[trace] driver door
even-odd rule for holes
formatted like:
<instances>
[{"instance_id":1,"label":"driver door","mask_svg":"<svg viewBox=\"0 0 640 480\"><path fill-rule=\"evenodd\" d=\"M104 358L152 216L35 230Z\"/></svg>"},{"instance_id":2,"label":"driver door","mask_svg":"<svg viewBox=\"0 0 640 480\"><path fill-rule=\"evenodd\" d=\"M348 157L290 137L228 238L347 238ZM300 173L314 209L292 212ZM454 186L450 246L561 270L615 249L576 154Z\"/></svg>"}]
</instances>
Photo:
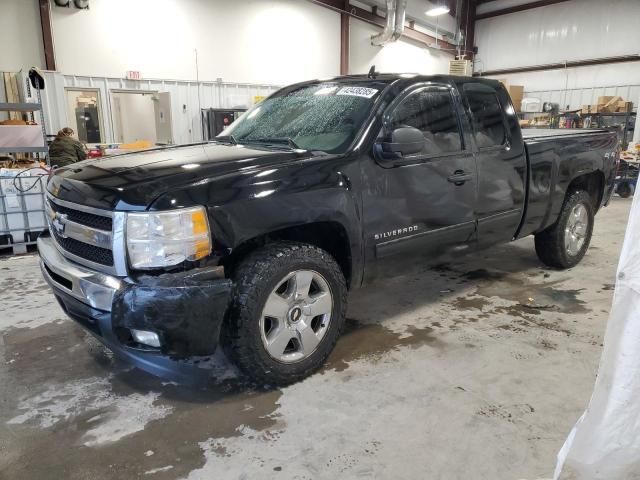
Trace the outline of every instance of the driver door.
<instances>
[{"instance_id":1,"label":"driver door","mask_svg":"<svg viewBox=\"0 0 640 480\"><path fill-rule=\"evenodd\" d=\"M410 88L392 103L384 116L384 124L378 138L378 146L382 146L395 128L412 127L421 131L426 142L419 153L396 157L392 162L378 154L383 148L374 148L371 158L365 160L366 179L368 186L363 192L365 244L369 261L365 279L403 273L405 267L426 260L433 260L445 254L463 251L475 246L476 219L475 210L477 179L476 165L470 142L462 133L470 131L464 115L457 90L445 85L421 84Z\"/></svg>"}]
</instances>

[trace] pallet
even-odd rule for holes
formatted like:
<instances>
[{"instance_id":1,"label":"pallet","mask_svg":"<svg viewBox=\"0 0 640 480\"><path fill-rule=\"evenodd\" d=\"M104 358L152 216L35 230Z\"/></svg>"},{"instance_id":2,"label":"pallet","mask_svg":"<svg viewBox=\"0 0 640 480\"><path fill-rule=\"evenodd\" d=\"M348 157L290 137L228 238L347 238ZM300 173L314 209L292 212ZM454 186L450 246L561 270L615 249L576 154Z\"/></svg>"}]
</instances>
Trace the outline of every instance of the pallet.
<instances>
[{"instance_id":1,"label":"pallet","mask_svg":"<svg viewBox=\"0 0 640 480\"><path fill-rule=\"evenodd\" d=\"M7 103L20 103L20 91L18 87L18 83L17 74L9 72L4 72L3 75L4 87L6 98ZM22 120L22 115L18 112L9 112L9 118L13 120Z\"/></svg>"},{"instance_id":2,"label":"pallet","mask_svg":"<svg viewBox=\"0 0 640 480\"><path fill-rule=\"evenodd\" d=\"M0 245L0 256L6 256L23 255L29 253L30 249L32 252L35 248L28 248L31 247L35 247L36 243L17 243L19 244Z\"/></svg>"}]
</instances>

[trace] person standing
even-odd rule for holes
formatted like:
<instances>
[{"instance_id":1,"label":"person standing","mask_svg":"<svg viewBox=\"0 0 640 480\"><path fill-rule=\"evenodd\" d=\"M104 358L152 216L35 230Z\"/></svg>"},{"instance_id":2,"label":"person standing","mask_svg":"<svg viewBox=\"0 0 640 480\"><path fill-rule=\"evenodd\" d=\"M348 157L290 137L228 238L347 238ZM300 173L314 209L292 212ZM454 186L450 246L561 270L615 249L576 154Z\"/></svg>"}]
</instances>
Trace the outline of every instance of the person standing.
<instances>
[{"instance_id":1,"label":"person standing","mask_svg":"<svg viewBox=\"0 0 640 480\"><path fill-rule=\"evenodd\" d=\"M64 167L87 158L86 152L82 144L77 140L73 138L74 132L71 128L65 127L59 131L56 137L50 145L49 148L49 158L51 166Z\"/></svg>"}]
</instances>

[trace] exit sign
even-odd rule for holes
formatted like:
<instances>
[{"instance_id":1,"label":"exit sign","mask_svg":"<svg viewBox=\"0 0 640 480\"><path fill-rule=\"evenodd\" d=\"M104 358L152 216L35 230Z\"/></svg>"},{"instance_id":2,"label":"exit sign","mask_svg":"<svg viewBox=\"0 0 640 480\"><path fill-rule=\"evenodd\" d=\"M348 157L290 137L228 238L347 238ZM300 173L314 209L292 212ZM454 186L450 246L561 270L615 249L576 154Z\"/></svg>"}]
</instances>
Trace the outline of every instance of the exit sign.
<instances>
[{"instance_id":1,"label":"exit sign","mask_svg":"<svg viewBox=\"0 0 640 480\"><path fill-rule=\"evenodd\" d=\"M140 80L141 78L141 73L138 71L127 71L126 76L127 79L130 80Z\"/></svg>"}]
</instances>

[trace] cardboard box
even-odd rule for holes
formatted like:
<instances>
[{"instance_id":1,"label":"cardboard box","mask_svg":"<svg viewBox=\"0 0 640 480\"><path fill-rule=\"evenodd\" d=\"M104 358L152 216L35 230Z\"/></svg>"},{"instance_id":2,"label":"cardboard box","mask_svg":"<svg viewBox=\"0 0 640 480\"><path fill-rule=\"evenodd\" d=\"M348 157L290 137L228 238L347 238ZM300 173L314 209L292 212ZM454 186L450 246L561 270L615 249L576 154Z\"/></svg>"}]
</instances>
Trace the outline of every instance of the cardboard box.
<instances>
[{"instance_id":1,"label":"cardboard box","mask_svg":"<svg viewBox=\"0 0 640 480\"><path fill-rule=\"evenodd\" d=\"M604 105L592 104L590 105L583 105L581 112L582 115L587 115L597 113L603 113L604 111Z\"/></svg>"},{"instance_id":2,"label":"cardboard box","mask_svg":"<svg viewBox=\"0 0 640 480\"><path fill-rule=\"evenodd\" d=\"M633 109L633 102L620 101L617 103L617 107L616 111L619 112L631 112Z\"/></svg>"},{"instance_id":3,"label":"cardboard box","mask_svg":"<svg viewBox=\"0 0 640 480\"><path fill-rule=\"evenodd\" d=\"M511 98L513 104L517 112L521 112L522 102L524 95L524 86L518 85L510 85L507 79L498 79L505 87Z\"/></svg>"},{"instance_id":4,"label":"cardboard box","mask_svg":"<svg viewBox=\"0 0 640 480\"><path fill-rule=\"evenodd\" d=\"M524 94L524 86L518 85L506 85L507 89L515 108L517 112L521 111L522 102Z\"/></svg>"},{"instance_id":5,"label":"cardboard box","mask_svg":"<svg viewBox=\"0 0 640 480\"><path fill-rule=\"evenodd\" d=\"M603 109L604 111L609 113L616 112L616 111L618 107L618 102L619 102L623 101L623 97L615 96L610 99L605 105L604 103Z\"/></svg>"},{"instance_id":6,"label":"cardboard box","mask_svg":"<svg viewBox=\"0 0 640 480\"><path fill-rule=\"evenodd\" d=\"M601 105L605 105L609 102L614 98L616 98L613 96L599 96L598 99L597 104Z\"/></svg>"}]
</instances>

